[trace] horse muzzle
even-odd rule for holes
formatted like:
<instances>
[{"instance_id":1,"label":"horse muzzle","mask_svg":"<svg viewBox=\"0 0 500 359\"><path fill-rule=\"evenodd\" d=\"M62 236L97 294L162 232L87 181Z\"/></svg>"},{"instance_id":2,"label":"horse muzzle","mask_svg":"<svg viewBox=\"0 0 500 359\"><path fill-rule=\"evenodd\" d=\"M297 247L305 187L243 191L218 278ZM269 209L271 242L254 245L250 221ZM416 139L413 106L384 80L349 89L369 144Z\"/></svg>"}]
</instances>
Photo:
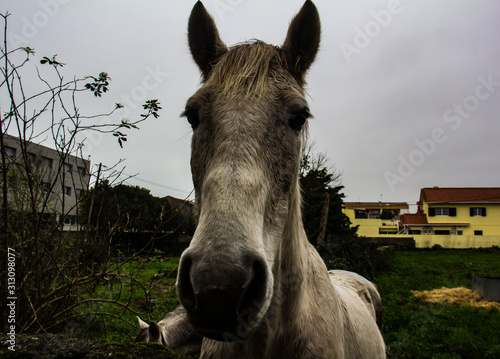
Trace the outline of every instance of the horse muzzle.
<instances>
[{"instance_id":1,"label":"horse muzzle","mask_svg":"<svg viewBox=\"0 0 500 359\"><path fill-rule=\"evenodd\" d=\"M177 282L177 290L179 299L186 310L189 321L195 331L201 335L219 341L243 341L250 337L261 321L267 303L269 270L263 257L255 253L250 253L240 256L231 256L227 253L222 255L211 255L195 249L189 249L182 255Z\"/></svg>"}]
</instances>

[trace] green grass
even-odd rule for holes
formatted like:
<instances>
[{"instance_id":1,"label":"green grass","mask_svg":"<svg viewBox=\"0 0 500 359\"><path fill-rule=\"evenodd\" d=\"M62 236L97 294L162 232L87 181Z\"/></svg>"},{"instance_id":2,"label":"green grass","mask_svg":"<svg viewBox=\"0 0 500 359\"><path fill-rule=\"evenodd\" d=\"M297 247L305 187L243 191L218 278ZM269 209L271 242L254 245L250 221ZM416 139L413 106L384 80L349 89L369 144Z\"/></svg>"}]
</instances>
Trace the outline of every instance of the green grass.
<instances>
[{"instance_id":1,"label":"green grass","mask_svg":"<svg viewBox=\"0 0 500 359\"><path fill-rule=\"evenodd\" d=\"M500 250L496 249L486 250L449 250L397 252L395 256L392 271L377 277L376 283L381 293L384 309L383 333L390 358L500 358L500 311L496 309L487 309L456 305L432 304L416 298L411 294L412 290L430 290L445 287L453 288L458 287L471 288L471 276L476 275L500 276Z\"/></svg>"},{"instance_id":2,"label":"green grass","mask_svg":"<svg viewBox=\"0 0 500 359\"><path fill-rule=\"evenodd\" d=\"M86 298L98 298L120 302L128 306L132 310L128 310L115 304L98 302L92 304L90 309L94 312L109 313L117 317L105 315L84 317L84 322L79 322L77 336L94 339L104 339L119 342L133 341L138 333L137 326L136 312L146 322L153 320L158 322L169 312L175 309L179 304L175 290L176 270L180 258L174 257L161 260L156 259L151 261L138 260L127 263L114 272L127 276L120 280L98 286L91 295L86 296ZM79 307L80 312L86 308Z\"/></svg>"},{"instance_id":3,"label":"green grass","mask_svg":"<svg viewBox=\"0 0 500 359\"><path fill-rule=\"evenodd\" d=\"M500 358L500 311L496 309L486 309L455 305L431 304L418 299L412 295L411 290L429 290L445 287L471 287L471 275L483 275L500 276L500 250L494 248L488 250L437 250L396 252L392 270L377 277L376 282L382 296L384 311L383 335L386 342L389 358ZM175 291L175 271L179 258L170 258L165 261L133 262L123 267L123 271L131 275L137 274L139 280L152 300L150 308L146 306L145 291L137 287L132 293L130 283L114 284L112 292L107 285L99 287L93 297L100 296L105 298L120 299L130 298L130 308L141 313L142 319L159 321L167 313L179 305ZM122 342L133 340L138 330L118 320L107 317L95 319L90 326L92 331L86 336ZM105 309L136 325L136 319L133 313L109 306L101 305L100 309ZM164 274L172 273L168 278Z\"/></svg>"}]
</instances>

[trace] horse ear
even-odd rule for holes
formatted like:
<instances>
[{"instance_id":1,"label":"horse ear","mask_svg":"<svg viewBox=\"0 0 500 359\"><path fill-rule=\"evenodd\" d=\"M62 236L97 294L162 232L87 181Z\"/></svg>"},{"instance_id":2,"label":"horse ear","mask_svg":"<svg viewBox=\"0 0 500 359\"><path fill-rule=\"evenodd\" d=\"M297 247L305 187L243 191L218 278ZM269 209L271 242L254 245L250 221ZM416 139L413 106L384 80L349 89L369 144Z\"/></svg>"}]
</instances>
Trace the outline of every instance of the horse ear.
<instances>
[{"instance_id":1,"label":"horse ear","mask_svg":"<svg viewBox=\"0 0 500 359\"><path fill-rule=\"evenodd\" d=\"M148 324L143 321L137 316L139 327L140 330L145 329L146 329L150 326Z\"/></svg>"},{"instance_id":2,"label":"horse ear","mask_svg":"<svg viewBox=\"0 0 500 359\"><path fill-rule=\"evenodd\" d=\"M301 82L304 82L304 75L314 60L319 49L321 28L319 15L316 6L309 0L307 0L304 4L299 12L293 19L289 27L285 41L282 48L286 56L289 69Z\"/></svg>"},{"instance_id":3,"label":"horse ear","mask_svg":"<svg viewBox=\"0 0 500 359\"><path fill-rule=\"evenodd\" d=\"M221 40L216 26L214 21L200 1L198 1L193 8L188 23L188 40L191 53L194 59L201 71L203 76L203 80L206 81L213 67L223 54L227 51L227 47Z\"/></svg>"},{"instance_id":4,"label":"horse ear","mask_svg":"<svg viewBox=\"0 0 500 359\"><path fill-rule=\"evenodd\" d=\"M157 323L153 321L151 321L149 327L149 333L150 341L153 342L161 342L161 329Z\"/></svg>"}]
</instances>

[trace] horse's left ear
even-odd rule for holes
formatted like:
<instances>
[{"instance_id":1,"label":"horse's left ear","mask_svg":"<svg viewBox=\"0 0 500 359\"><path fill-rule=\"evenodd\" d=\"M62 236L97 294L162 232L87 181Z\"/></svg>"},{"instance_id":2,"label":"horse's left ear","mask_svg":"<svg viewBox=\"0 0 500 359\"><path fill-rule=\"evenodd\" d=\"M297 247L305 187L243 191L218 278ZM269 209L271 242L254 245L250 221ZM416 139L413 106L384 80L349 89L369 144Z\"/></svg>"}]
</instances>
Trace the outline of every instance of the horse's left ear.
<instances>
[{"instance_id":1,"label":"horse's left ear","mask_svg":"<svg viewBox=\"0 0 500 359\"><path fill-rule=\"evenodd\" d=\"M146 329L150 326L142 320L137 315L136 317L138 321L139 327L140 330L145 329Z\"/></svg>"},{"instance_id":2,"label":"horse's left ear","mask_svg":"<svg viewBox=\"0 0 500 359\"><path fill-rule=\"evenodd\" d=\"M201 2L199 0L194 6L191 13L188 24L188 40L191 53L202 73L204 82L208 79L210 73L213 67L224 53L227 52L227 47L221 40L216 26L214 21Z\"/></svg>"},{"instance_id":3,"label":"horse's left ear","mask_svg":"<svg viewBox=\"0 0 500 359\"><path fill-rule=\"evenodd\" d=\"M319 14L315 5L309 0L307 0L304 4L299 12L293 19L289 27L285 41L281 48L286 54L289 70L302 82L304 82L304 75L314 60L319 49L321 28Z\"/></svg>"}]
</instances>

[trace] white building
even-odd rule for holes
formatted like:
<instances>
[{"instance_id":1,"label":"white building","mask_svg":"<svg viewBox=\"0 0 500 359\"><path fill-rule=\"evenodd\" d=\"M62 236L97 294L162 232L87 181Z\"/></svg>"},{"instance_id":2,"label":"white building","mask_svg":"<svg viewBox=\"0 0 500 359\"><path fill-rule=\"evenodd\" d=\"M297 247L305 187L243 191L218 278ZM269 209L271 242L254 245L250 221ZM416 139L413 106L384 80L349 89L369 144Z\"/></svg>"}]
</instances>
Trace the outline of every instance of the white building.
<instances>
[{"instance_id":1,"label":"white building","mask_svg":"<svg viewBox=\"0 0 500 359\"><path fill-rule=\"evenodd\" d=\"M7 163L6 170L8 174L8 180L9 190L8 195L11 208L18 211L30 211L31 203L35 200L39 209L45 215L53 215L58 222L63 216L64 230L77 230L76 221L79 201L88 189L90 178L90 161L75 156L64 154L45 146L29 142L22 143L18 138L4 134L4 141ZM32 180L30 185L28 180L29 175Z\"/></svg>"}]
</instances>

